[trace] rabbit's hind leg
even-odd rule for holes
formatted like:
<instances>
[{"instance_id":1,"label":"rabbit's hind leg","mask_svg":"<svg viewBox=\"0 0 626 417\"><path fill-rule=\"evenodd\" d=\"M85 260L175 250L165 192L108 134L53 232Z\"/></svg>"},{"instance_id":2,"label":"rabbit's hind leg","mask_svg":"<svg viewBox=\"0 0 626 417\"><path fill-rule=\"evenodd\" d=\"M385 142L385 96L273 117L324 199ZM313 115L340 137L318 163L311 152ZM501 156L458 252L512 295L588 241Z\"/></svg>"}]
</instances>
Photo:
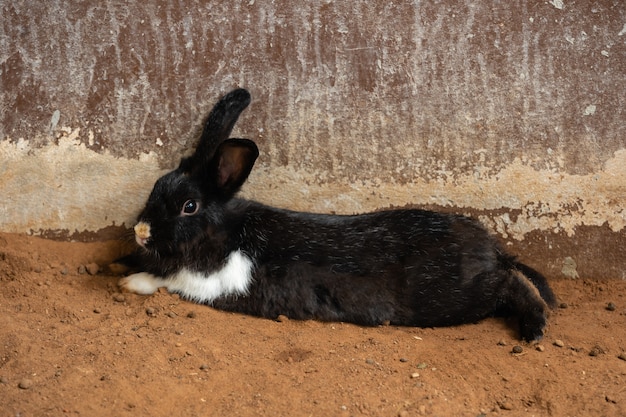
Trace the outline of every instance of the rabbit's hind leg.
<instances>
[{"instance_id":1,"label":"rabbit's hind leg","mask_svg":"<svg viewBox=\"0 0 626 417\"><path fill-rule=\"evenodd\" d=\"M518 316L521 337L528 342L539 340L543 337L543 331L547 323L547 315L548 307L535 286L524 274L517 270L509 270L507 283L504 287L504 292L503 296L506 305L513 315Z\"/></svg>"}]
</instances>

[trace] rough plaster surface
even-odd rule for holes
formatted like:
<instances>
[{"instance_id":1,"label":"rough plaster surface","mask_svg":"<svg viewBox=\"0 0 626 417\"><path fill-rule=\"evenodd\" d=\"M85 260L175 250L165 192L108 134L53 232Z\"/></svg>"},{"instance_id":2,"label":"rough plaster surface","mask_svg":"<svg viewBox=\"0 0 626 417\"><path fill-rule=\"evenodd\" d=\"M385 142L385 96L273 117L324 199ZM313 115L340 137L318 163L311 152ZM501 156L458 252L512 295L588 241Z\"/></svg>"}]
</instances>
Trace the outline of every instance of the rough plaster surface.
<instances>
[{"instance_id":1,"label":"rough plaster surface","mask_svg":"<svg viewBox=\"0 0 626 417\"><path fill-rule=\"evenodd\" d=\"M154 181L164 171L159 171L155 154L145 154L136 159L126 159L112 156L108 153L98 153L88 149L77 139L80 129L68 130L55 144L34 149L31 143L24 141L0 143L0 194L4 197L0 205L0 229L9 232L38 234L48 230L57 230L72 234L88 231L95 231L110 226L132 225L141 201L145 201Z\"/></svg>"},{"instance_id":2,"label":"rough plaster surface","mask_svg":"<svg viewBox=\"0 0 626 417\"><path fill-rule=\"evenodd\" d=\"M564 232L571 237L578 226L601 226L606 223L613 232L621 232L626 225L626 150L621 150L598 171L587 175L564 174L556 170L538 170L518 160L493 175L482 176L481 169L449 180L427 181L418 178L410 183L398 183L381 178L352 182L338 179L331 183L319 180L319 172L296 171L287 167L260 167L254 171L242 195L270 204L298 210L322 212L350 213L370 211L385 207L413 205L447 207L490 211L491 215L480 217L485 224L505 237L520 239L532 231ZM48 229L64 229L71 233L100 229L111 225L132 226L136 215L156 179L165 172L159 165L155 153L141 155L138 159L129 159L95 152L88 149L78 140L79 129L65 129L69 134L61 136L57 144L35 149L26 141L0 143L0 194L9 196L0 206L0 229L11 232L36 233Z\"/></svg>"},{"instance_id":3,"label":"rough plaster surface","mask_svg":"<svg viewBox=\"0 0 626 417\"><path fill-rule=\"evenodd\" d=\"M608 225L613 232L622 232L626 223L626 150L621 150L597 172L585 175L573 175L561 173L556 170L538 170L516 159L509 166L490 176L482 177L476 172L452 179L429 182L421 180L399 184L380 178L356 182L336 181L329 185L314 185L319 174L311 172L296 172L280 168L270 171L258 172L252 176L251 185L245 194L255 199L286 207L323 212L351 213L369 211L383 207L412 205L442 207L488 211L489 215L479 216L483 223L506 238L523 239L530 231L563 232L569 236L573 236L577 227Z\"/></svg>"},{"instance_id":4,"label":"rough plaster surface","mask_svg":"<svg viewBox=\"0 0 626 417\"><path fill-rule=\"evenodd\" d=\"M324 0L297 3L265 0L171 2L163 0L116 2L58 0L45 2L18 0L0 5L0 230L36 233L96 233L110 226L131 226L155 179L192 148L204 117L219 96L237 85L251 89L253 101L233 133L256 140L263 152L243 195L283 207L324 212L354 213L394 206L414 205L473 214L502 236L535 248L564 247L557 257L589 254L583 236L605 246L606 257L595 262L599 271L605 259L622 258L620 247L625 241L626 88L626 9L622 0L603 0L591 2L521 0L482 2L466 0L414 2L363 1L345 2Z\"/></svg>"},{"instance_id":5,"label":"rough plaster surface","mask_svg":"<svg viewBox=\"0 0 626 417\"><path fill-rule=\"evenodd\" d=\"M439 2L335 1L287 2L263 0L174 2L161 0L115 2L59 0L46 2L19 1L3 2L0 31L0 138L16 141L23 137L37 146L47 146L59 126L81 127L78 139L92 150L131 157L154 151L156 142L162 145L158 153L164 165L170 165L185 148L216 97L236 85L248 87L256 98L242 131L267 142L268 165L328 172L329 179L369 179L371 171L399 181L462 174L484 159L495 173L518 157L541 169L557 168L573 174L593 173L625 145L624 98L626 63L626 9L622 0L550 3L527 0L478 2L465 0Z\"/></svg>"}]
</instances>

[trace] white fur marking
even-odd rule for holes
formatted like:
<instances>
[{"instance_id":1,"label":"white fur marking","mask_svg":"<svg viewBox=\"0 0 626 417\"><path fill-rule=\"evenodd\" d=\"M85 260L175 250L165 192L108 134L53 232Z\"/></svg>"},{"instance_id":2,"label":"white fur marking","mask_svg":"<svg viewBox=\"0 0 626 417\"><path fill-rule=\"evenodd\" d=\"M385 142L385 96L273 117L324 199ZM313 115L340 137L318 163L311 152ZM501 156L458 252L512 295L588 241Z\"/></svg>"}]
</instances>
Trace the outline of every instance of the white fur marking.
<instances>
[{"instance_id":1,"label":"white fur marking","mask_svg":"<svg viewBox=\"0 0 626 417\"><path fill-rule=\"evenodd\" d=\"M239 251L234 251L228 256L226 264L219 270L209 274L183 269L165 278L160 278L147 273L140 273L131 275L121 280L119 284L122 289L140 294L152 294L160 287L166 287L169 291L178 293L185 298L200 303L210 303L220 297L231 295L245 295L252 280L252 270L253 262Z\"/></svg>"}]
</instances>

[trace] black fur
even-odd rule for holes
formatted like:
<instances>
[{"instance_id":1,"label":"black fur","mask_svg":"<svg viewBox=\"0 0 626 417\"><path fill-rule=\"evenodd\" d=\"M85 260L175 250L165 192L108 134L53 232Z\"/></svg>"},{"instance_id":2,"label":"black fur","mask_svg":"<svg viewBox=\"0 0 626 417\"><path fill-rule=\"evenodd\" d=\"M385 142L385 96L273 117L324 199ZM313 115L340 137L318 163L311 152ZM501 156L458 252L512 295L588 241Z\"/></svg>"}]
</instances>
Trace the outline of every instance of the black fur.
<instances>
[{"instance_id":1,"label":"black fur","mask_svg":"<svg viewBox=\"0 0 626 417\"><path fill-rule=\"evenodd\" d=\"M294 319L312 319L349 322L365 325L391 324L424 327L445 326L475 322L502 311L518 316L521 337L529 341L541 338L546 324L547 306L554 307L555 298L546 280L541 274L506 254L478 222L466 217L421 210L393 210L353 216L323 215L282 210L233 197L246 179L258 155L257 146L247 139L227 139L235 122L251 99L245 90L234 90L219 101L209 117L195 155L182 161L178 169L159 179L139 219L151 225L152 235L146 245L134 256L124 261L156 276L165 278L183 268L210 273L220 268L229 252L240 250L254 262L253 280L246 295L220 297L211 303L216 308L270 318L283 314ZM195 215L181 216L181 207L189 200L198 201L200 208Z\"/></svg>"}]
</instances>

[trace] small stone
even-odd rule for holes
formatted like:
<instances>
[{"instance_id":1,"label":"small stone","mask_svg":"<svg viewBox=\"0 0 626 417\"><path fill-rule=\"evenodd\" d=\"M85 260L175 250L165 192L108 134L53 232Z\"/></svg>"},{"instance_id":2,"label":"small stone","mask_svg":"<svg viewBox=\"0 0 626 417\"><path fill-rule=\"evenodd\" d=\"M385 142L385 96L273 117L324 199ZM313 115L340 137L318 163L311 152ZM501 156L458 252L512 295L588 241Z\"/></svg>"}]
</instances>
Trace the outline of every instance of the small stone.
<instances>
[{"instance_id":1,"label":"small stone","mask_svg":"<svg viewBox=\"0 0 626 417\"><path fill-rule=\"evenodd\" d=\"M564 347L565 345L563 341L559 339L555 340L553 344L558 347Z\"/></svg>"},{"instance_id":2,"label":"small stone","mask_svg":"<svg viewBox=\"0 0 626 417\"><path fill-rule=\"evenodd\" d=\"M425 363L418 363L417 366L418 369L425 369L429 366Z\"/></svg>"},{"instance_id":3,"label":"small stone","mask_svg":"<svg viewBox=\"0 0 626 417\"><path fill-rule=\"evenodd\" d=\"M28 379L23 379L18 383L18 387L21 389L26 390L32 387L33 383L32 380Z\"/></svg>"},{"instance_id":4,"label":"small stone","mask_svg":"<svg viewBox=\"0 0 626 417\"><path fill-rule=\"evenodd\" d=\"M376 363L373 359L369 358L367 358L365 362L370 365L374 365Z\"/></svg>"},{"instance_id":5,"label":"small stone","mask_svg":"<svg viewBox=\"0 0 626 417\"><path fill-rule=\"evenodd\" d=\"M408 361L408 359L406 358L400 358L399 361L403 363L409 362Z\"/></svg>"},{"instance_id":6,"label":"small stone","mask_svg":"<svg viewBox=\"0 0 626 417\"><path fill-rule=\"evenodd\" d=\"M0 384L8 384L9 382L8 378L7 378L4 376L0 376Z\"/></svg>"},{"instance_id":7,"label":"small stone","mask_svg":"<svg viewBox=\"0 0 626 417\"><path fill-rule=\"evenodd\" d=\"M507 343L504 339L500 339L497 344L499 346L506 346L507 344Z\"/></svg>"},{"instance_id":8,"label":"small stone","mask_svg":"<svg viewBox=\"0 0 626 417\"><path fill-rule=\"evenodd\" d=\"M87 271L85 266L84 265L80 265L78 268L78 274L82 275L86 273L86 271Z\"/></svg>"},{"instance_id":9,"label":"small stone","mask_svg":"<svg viewBox=\"0 0 626 417\"><path fill-rule=\"evenodd\" d=\"M95 314L99 314L101 313L101 309L99 308L94 308L93 311Z\"/></svg>"},{"instance_id":10,"label":"small stone","mask_svg":"<svg viewBox=\"0 0 626 417\"><path fill-rule=\"evenodd\" d=\"M575 261L572 257L566 257L563 262L563 267L561 272L567 277L573 279L578 279L579 275L576 269L577 265Z\"/></svg>"},{"instance_id":11,"label":"small stone","mask_svg":"<svg viewBox=\"0 0 626 417\"><path fill-rule=\"evenodd\" d=\"M523 350L522 346L517 345L512 348L512 353L515 354L520 354L524 351Z\"/></svg>"},{"instance_id":12,"label":"small stone","mask_svg":"<svg viewBox=\"0 0 626 417\"><path fill-rule=\"evenodd\" d=\"M69 270L67 266L63 266L60 271L61 275L67 275L69 272Z\"/></svg>"},{"instance_id":13,"label":"small stone","mask_svg":"<svg viewBox=\"0 0 626 417\"><path fill-rule=\"evenodd\" d=\"M156 314L156 309L152 307L147 307L146 310L145 309L147 315L151 316L155 316Z\"/></svg>"},{"instance_id":14,"label":"small stone","mask_svg":"<svg viewBox=\"0 0 626 417\"><path fill-rule=\"evenodd\" d=\"M189 313L188 311L187 318L195 318L196 316L196 312L194 311L190 311Z\"/></svg>"},{"instance_id":15,"label":"small stone","mask_svg":"<svg viewBox=\"0 0 626 417\"><path fill-rule=\"evenodd\" d=\"M535 347L536 350L540 352L544 352L545 351L545 347L543 345L539 344L538 343Z\"/></svg>"},{"instance_id":16,"label":"small stone","mask_svg":"<svg viewBox=\"0 0 626 417\"><path fill-rule=\"evenodd\" d=\"M98 264L94 263L91 263L85 266L87 272L91 275L96 275L100 270L100 268Z\"/></svg>"},{"instance_id":17,"label":"small stone","mask_svg":"<svg viewBox=\"0 0 626 417\"><path fill-rule=\"evenodd\" d=\"M589 356L596 357L594 356L599 356L600 354L604 354L605 352L603 348L599 346L595 346L590 350L589 355Z\"/></svg>"},{"instance_id":18,"label":"small stone","mask_svg":"<svg viewBox=\"0 0 626 417\"><path fill-rule=\"evenodd\" d=\"M117 293L113 295L113 299L115 302L122 303L125 301L125 297L124 295L120 293Z\"/></svg>"},{"instance_id":19,"label":"small stone","mask_svg":"<svg viewBox=\"0 0 626 417\"><path fill-rule=\"evenodd\" d=\"M410 377L413 379L417 378L421 375L419 373L415 372L413 373L412 373Z\"/></svg>"},{"instance_id":20,"label":"small stone","mask_svg":"<svg viewBox=\"0 0 626 417\"><path fill-rule=\"evenodd\" d=\"M289 318L287 316L283 315L279 315L276 319L276 321L281 323L289 321Z\"/></svg>"},{"instance_id":21,"label":"small stone","mask_svg":"<svg viewBox=\"0 0 626 417\"><path fill-rule=\"evenodd\" d=\"M209 369L209 365L207 364L203 364L198 368L201 370L207 370Z\"/></svg>"},{"instance_id":22,"label":"small stone","mask_svg":"<svg viewBox=\"0 0 626 417\"><path fill-rule=\"evenodd\" d=\"M498 404L501 409L506 410L511 410L513 409L513 405L508 401L504 400L506 401L499 402Z\"/></svg>"},{"instance_id":23,"label":"small stone","mask_svg":"<svg viewBox=\"0 0 626 417\"><path fill-rule=\"evenodd\" d=\"M171 318L176 318L177 316L175 312L171 311L169 311L166 315Z\"/></svg>"},{"instance_id":24,"label":"small stone","mask_svg":"<svg viewBox=\"0 0 626 417\"><path fill-rule=\"evenodd\" d=\"M616 306L613 302L609 302L606 306L606 310L611 311L615 311L616 307Z\"/></svg>"},{"instance_id":25,"label":"small stone","mask_svg":"<svg viewBox=\"0 0 626 417\"><path fill-rule=\"evenodd\" d=\"M568 308L568 304L564 302L561 303L557 306L562 309L566 309Z\"/></svg>"},{"instance_id":26,"label":"small stone","mask_svg":"<svg viewBox=\"0 0 626 417\"><path fill-rule=\"evenodd\" d=\"M626 352L621 352L617 357L622 360L626 361Z\"/></svg>"}]
</instances>

